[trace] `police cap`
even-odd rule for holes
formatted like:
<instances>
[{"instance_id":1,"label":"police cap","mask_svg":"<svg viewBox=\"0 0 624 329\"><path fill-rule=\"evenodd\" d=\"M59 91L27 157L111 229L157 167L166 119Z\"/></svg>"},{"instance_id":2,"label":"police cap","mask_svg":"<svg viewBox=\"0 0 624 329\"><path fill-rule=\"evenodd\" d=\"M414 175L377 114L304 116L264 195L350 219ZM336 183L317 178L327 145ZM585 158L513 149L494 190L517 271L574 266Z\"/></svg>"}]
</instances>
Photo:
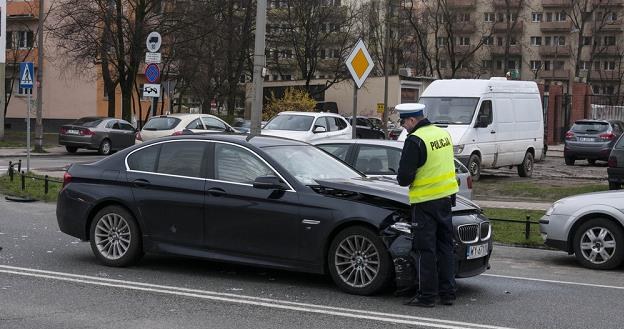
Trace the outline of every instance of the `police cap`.
<instances>
[{"instance_id":1,"label":"police cap","mask_svg":"<svg viewBox=\"0 0 624 329\"><path fill-rule=\"evenodd\" d=\"M416 103L403 103L405 104L400 104L395 107L395 110L399 113L400 117L400 118L415 117L420 117L424 116L424 112L425 106L424 104Z\"/></svg>"}]
</instances>

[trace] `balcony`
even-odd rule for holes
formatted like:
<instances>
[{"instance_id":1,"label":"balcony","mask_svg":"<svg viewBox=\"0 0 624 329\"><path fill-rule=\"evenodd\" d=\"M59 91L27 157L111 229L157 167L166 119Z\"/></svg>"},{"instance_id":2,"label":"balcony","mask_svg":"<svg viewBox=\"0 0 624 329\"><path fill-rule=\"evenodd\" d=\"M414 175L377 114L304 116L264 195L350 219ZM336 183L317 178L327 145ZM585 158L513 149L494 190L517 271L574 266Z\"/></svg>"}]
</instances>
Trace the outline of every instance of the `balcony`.
<instances>
[{"instance_id":1,"label":"balcony","mask_svg":"<svg viewBox=\"0 0 624 329\"><path fill-rule=\"evenodd\" d=\"M494 8L497 9L518 8L522 6L523 1L521 0L494 0L493 3Z\"/></svg>"},{"instance_id":2,"label":"balcony","mask_svg":"<svg viewBox=\"0 0 624 329\"><path fill-rule=\"evenodd\" d=\"M453 49L456 54L464 55L468 54L472 49L473 51L473 47L469 45L455 45Z\"/></svg>"},{"instance_id":3,"label":"balcony","mask_svg":"<svg viewBox=\"0 0 624 329\"><path fill-rule=\"evenodd\" d=\"M457 33L465 33L470 34L475 32L476 30L476 26L475 22L458 22L454 24L453 23L454 31Z\"/></svg>"},{"instance_id":4,"label":"balcony","mask_svg":"<svg viewBox=\"0 0 624 329\"><path fill-rule=\"evenodd\" d=\"M493 46L490 48L490 52L491 56L504 56L505 54L505 46ZM522 50L520 46L516 45L510 45L509 48L508 54L511 56L520 56L522 52Z\"/></svg>"},{"instance_id":5,"label":"balcony","mask_svg":"<svg viewBox=\"0 0 624 329\"><path fill-rule=\"evenodd\" d=\"M538 72L538 78L542 79L561 80L568 80L570 77L570 71L561 69L562 70L550 70L546 71L542 70Z\"/></svg>"},{"instance_id":6,"label":"balcony","mask_svg":"<svg viewBox=\"0 0 624 329\"><path fill-rule=\"evenodd\" d=\"M33 62L35 67L37 66L38 48L34 48L30 49L6 49L6 65L16 64L20 62Z\"/></svg>"},{"instance_id":7,"label":"balcony","mask_svg":"<svg viewBox=\"0 0 624 329\"><path fill-rule=\"evenodd\" d=\"M622 77L622 75L620 71L614 70L609 71L605 70L592 70L590 78L591 81L601 80L604 81L619 81Z\"/></svg>"},{"instance_id":8,"label":"balcony","mask_svg":"<svg viewBox=\"0 0 624 329\"><path fill-rule=\"evenodd\" d=\"M571 2L568 0L542 0L542 4L543 8L567 8L571 7Z\"/></svg>"},{"instance_id":9,"label":"balcony","mask_svg":"<svg viewBox=\"0 0 624 329\"><path fill-rule=\"evenodd\" d=\"M570 46L540 46L539 49L539 55L542 56L567 57L571 56L571 50Z\"/></svg>"},{"instance_id":10,"label":"balcony","mask_svg":"<svg viewBox=\"0 0 624 329\"><path fill-rule=\"evenodd\" d=\"M540 24L540 28L542 32L567 32L569 33L572 29L572 23L569 19L565 21L545 22L541 22Z\"/></svg>"},{"instance_id":11,"label":"balcony","mask_svg":"<svg viewBox=\"0 0 624 329\"><path fill-rule=\"evenodd\" d=\"M595 7L599 6L606 7L617 7L624 6L624 2L623 2L620 0L592 0L592 5Z\"/></svg>"},{"instance_id":12,"label":"balcony","mask_svg":"<svg viewBox=\"0 0 624 329\"><path fill-rule=\"evenodd\" d=\"M622 21L620 20L616 20L614 21L607 21L603 26L599 26L598 28L600 32L619 32L623 30L624 25Z\"/></svg>"},{"instance_id":13,"label":"balcony","mask_svg":"<svg viewBox=\"0 0 624 329\"><path fill-rule=\"evenodd\" d=\"M39 1L25 1L21 2L11 1L7 1L7 20L26 20L37 19L39 16Z\"/></svg>"},{"instance_id":14,"label":"balcony","mask_svg":"<svg viewBox=\"0 0 624 329\"><path fill-rule=\"evenodd\" d=\"M476 6L476 0L447 0L447 7L449 8L460 9L464 9L475 8Z\"/></svg>"},{"instance_id":15,"label":"balcony","mask_svg":"<svg viewBox=\"0 0 624 329\"><path fill-rule=\"evenodd\" d=\"M508 22L496 22L493 27L493 31L496 33L506 33L508 28L508 25L507 27ZM515 34L516 33L521 33L523 30L523 21L518 21L514 22L510 22L509 28L511 28L511 32Z\"/></svg>"},{"instance_id":16,"label":"balcony","mask_svg":"<svg viewBox=\"0 0 624 329\"><path fill-rule=\"evenodd\" d=\"M624 51L620 50L617 45L614 45L610 46L598 46L595 51L593 55L597 57L600 57L621 56Z\"/></svg>"}]
</instances>

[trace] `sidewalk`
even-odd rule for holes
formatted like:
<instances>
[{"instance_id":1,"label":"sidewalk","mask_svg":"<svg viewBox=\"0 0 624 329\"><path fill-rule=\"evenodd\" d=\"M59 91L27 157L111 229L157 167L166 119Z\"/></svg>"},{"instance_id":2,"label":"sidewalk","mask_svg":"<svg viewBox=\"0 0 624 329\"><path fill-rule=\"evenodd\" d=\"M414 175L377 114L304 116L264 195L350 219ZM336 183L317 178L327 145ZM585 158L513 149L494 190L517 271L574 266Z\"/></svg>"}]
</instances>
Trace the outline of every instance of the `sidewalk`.
<instances>
[{"instance_id":1,"label":"sidewalk","mask_svg":"<svg viewBox=\"0 0 624 329\"><path fill-rule=\"evenodd\" d=\"M11 158L21 158L27 156L27 152L26 148L20 148L4 147L0 149L0 158L9 158L8 160L12 160ZM55 146L53 147L44 148L45 153L33 153L31 150L30 157L49 156L56 156L68 154L64 146Z\"/></svg>"},{"instance_id":2,"label":"sidewalk","mask_svg":"<svg viewBox=\"0 0 624 329\"><path fill-rule=\"evenodd\" d=\"M548 157L563 157L563 154L564 144L558 144L556 145L548 145L547 156Z\"/></svg>"}]
</instances>

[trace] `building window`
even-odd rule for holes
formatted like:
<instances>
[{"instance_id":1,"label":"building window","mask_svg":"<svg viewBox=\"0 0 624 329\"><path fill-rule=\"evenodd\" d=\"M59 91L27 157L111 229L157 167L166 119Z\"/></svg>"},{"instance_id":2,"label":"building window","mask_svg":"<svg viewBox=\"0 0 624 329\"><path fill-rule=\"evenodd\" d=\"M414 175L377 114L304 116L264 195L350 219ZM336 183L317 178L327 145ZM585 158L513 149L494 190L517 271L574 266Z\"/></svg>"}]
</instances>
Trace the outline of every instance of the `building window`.
<instances>
[{"instance_id":1,"label":"building window","mask_svg":"<svg viewBox=\"0 0 624 329\"><path fill-rule=\"evenodd\" d=\"M580 66L580 70L584 70L586 71L591 69L591 62L589 61L581 61Z\"/></svg>"},{"instance_id":2,"label":"building window","mask_svg":"<svg viewBox=\"0 0 624 329\"><path fill-rule=\"evenodd\" d=\"M517 39L515 37L511 37L509 41L509 43L512 47L513 46L517 45Z\"/></svg>"},{"instance_id":3,"label":"building window","mask_svg":"<svg viewBox=\"0 0 624 329\"><path fill-rule=\"evenodd\" d=\"M610 85L609 86L605 86L604 89L604 94L613 95L615 90L614 86Z\"/></svg>"},{"instance_id":4,"label":"building window","mask_svg":"<svg viewBox=\"0 0 624 329\"><path fill-rule=\"evenodd\" d=\"M447 38L445 37L438 37L437 39L437 43L438 47L441 47L446 46L447 42Z\"/></svg>"},{"instance_id":5,"label":"building window","mask_svg":"<svg viewBox=\"0 0 624 329\"><path fill-rule=\"evenodd\" d=\"M470 44L470 38L468 37L458 37L458 44L461 46L469 46Z\"/></svg>"},{"instance_id":6,"label":"building window","mask_svg":"<svg viewBox=\"0 0 624 329\"><path fill-rule=\"evenodd\" d=\"M603 69L606 71L611 71L615 70L615 62L613 61L607 61L603 62Z\"/></svg>"},{"instance_id":7,"label":"building window","mask_svg":"<svg viewBox=\"0 0 624 329\"><path fill-rule=\"evenodd\" d=\"M282 75L282 80L284 80L288 81L292 80L292 76L290 75Z\"/></svg>"},{"instance_id":8,"label":"building window","mask_svg":"<svg viewBox=\"0 0 624 329\"><path fill-rule=\"evenodd\" d=\"M601 88L599 86L595 85L593 85L592 88L593 93L596 94L601 94Z\"/></svg>"},{"instance_id":9,"label":"building window","mask_svg":"<svg viewBox=\"0 0 624 329\"><path fill-rule=\"evenodd\" d=\"M536 71L540 69L542 65L541 62L542 61L530 61L531 70L532 70Z\"/></svg>"},{"instance_id":10,"label":"building window","mask_svg":"<svg viewBox=\"0 0 624 329\"><path fill-rule=\"evenodd\" d=\"M614 12L609 12L608 14L607 12L605 19L606 21L611 23L617 21L617 14Z\"/></svg>"},{"instance_id":11,"label":"building window","mask_svg":"<svg viewBox=\"0 0 624 329\"><path fill-rule=\"evenodd\" d=\"M614 46L616 43L616 37L614 36L605 36L604 39L604 45L607 46Z\"/></svg>"},{"instance_id":12,"label":"building window","mask_svg":"<svg viewBox=\"0 0 624 329\"><path fill-rule=\"evenodd\" d=\"M543 64L543 70L546 71L550 71L551 69L551 61L544 61Z\"/></svg>"},{"instance_id":13,"label":"building window","mask_svg":"<svg viewBox=\"0 0 624 329\"><path fill-rule=\"evenodd\" d=\"M555 12L554 15L554 21L566 21L567 17L567 13L564 11L560 12Z\"/></svg>"},{"instance_id":14,"label":"building window","mask_svg":"<svg viewBox=\"0 0 624 329\"><path fill-rule=\"evenodd\" d=\"M497 37L497 46L503 46L503 38L501 37Z\"/></svg>"},{"instance_id":15,"label":"building window","mask_svg":"<svg viewBox=\"0 0 624 329\"><path fill-rule=\"evenodd\" d=\"M563 70L565 66L565 62L563 61L554 61L553 66L554 70Z\"/></svg>"},{"instance_id":16,"label":"building window","mask_svg":"<svg viewBox=\"0 0 624 329\"><path fill-rule=\"evenodd\" d=\"M532 22L541 22L542 20L543 14L540 12L533 12L532 15Z\"/></svg>"},{"instance_id":17,"label":"building window","mask_svg":"<svg viewBox=\"0 0 624 329\"><path fill-rule=\"evenodd\" d=\"M590 36L584 36L582 42L583 42L583 46L591 46L592 44L592 37Z\"/></svg>"},{"instance_id":18,"label":"building window","mask_svg":"<svg viewBox=\"0 0 624 329\"><path fill-rule=\"evenodd\" d=\"M494 22L495 18L495 14L491 12L488 12L484 13L484 21L487 22Z\"/></svg>"},{"instance_id":19,"label":"building window","mask_svg":"<svg viewBox=\"0 0 624 329\"><path fill-rule=\"evenodd\" d=\"M563 36L554 36L553 39L553 43L554 45L565 46L565 37Z\"/></svg>"},{"instance_id":20,"label":"building window","mask_svg":"<svg viewBox=\"0 0 624 329\"><path fill-rule=\"evenodd\" d=\"M16 34L16 44L18 49L28 49L33 48L34 44L34 35L32 31L15 31L14 34Z\"/></svg>"},{"instance_id":21,"label":"building window","mask_svg":"<svg viewBox=\"0 0 624 329\"><path fill-rule=\"evenodd\" d=\"M483 37L483 44L486 45L493 45L494 43L494 38L490 36L488 37Z\"/></svg>"},{"instance_id":22,"label":"building window","mask_svg":"<svg viewBox=\"0 0 624 329\"><path fill-rule=\"evenodd\" d=\"M530 44L533 46L541 46L542 44L542 37L534 36L530 38Z\"/></svg>"},{"instance_id":23,"label":"building window","mask_svg":"<svg viewBox=\"0 0 624 329\"><path fill-rule=\"evenodd\" d=\"M498 70L502 70L502 62L503 61L499 60L497 61L496 62L496 69Z\"/></svg>"},{"instance_id":24,"label":"building window","mask_svg":"<svg viewBox=\"0 0 624 329\"><path fill-rule=\"evenodd\" d=\"M482 68L489 69L493 68L492 67L492 61L490 60L482 60Z\"/></svg>"}]
</instances>

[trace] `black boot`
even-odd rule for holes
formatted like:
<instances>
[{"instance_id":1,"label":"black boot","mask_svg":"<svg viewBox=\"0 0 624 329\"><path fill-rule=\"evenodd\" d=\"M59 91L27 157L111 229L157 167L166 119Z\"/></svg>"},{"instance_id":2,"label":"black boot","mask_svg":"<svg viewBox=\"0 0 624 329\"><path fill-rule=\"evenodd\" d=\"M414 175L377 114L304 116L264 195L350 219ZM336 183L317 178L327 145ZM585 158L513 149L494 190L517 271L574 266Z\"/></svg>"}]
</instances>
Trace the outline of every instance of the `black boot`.
<instances>
[{"instance_id":1,"label":"black boot","mask_svg":"<svg viewBox=\"0 0 624 329\"><path fill-rule=\"evenodd\" d=\"M431 308L435 306L434 302L420 299L419 299L418 296L414 297L410 300L404 303L404 305L413 306L423 307L427 308Z\"/></svg>"}]
</instances>

